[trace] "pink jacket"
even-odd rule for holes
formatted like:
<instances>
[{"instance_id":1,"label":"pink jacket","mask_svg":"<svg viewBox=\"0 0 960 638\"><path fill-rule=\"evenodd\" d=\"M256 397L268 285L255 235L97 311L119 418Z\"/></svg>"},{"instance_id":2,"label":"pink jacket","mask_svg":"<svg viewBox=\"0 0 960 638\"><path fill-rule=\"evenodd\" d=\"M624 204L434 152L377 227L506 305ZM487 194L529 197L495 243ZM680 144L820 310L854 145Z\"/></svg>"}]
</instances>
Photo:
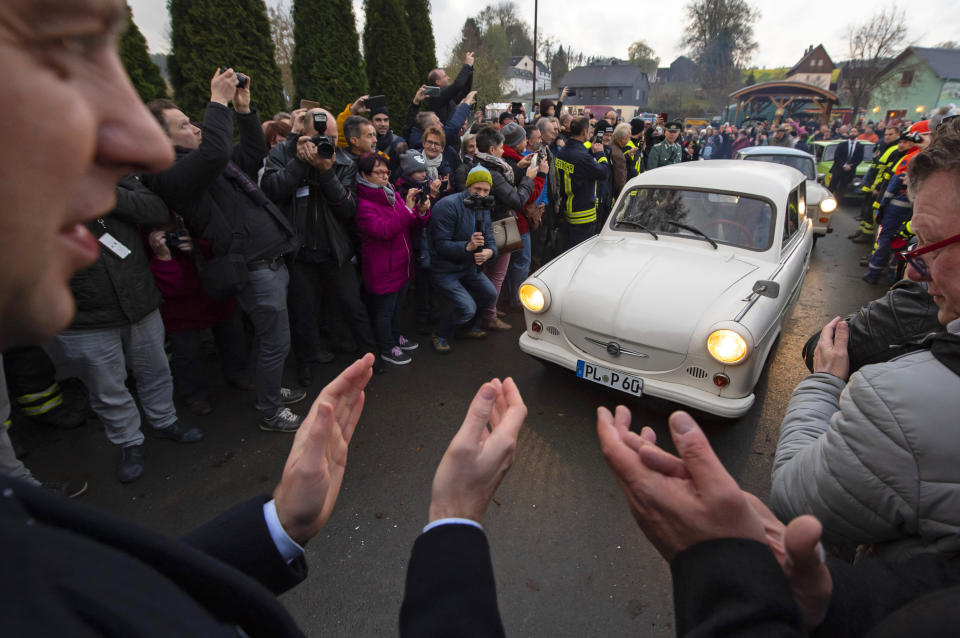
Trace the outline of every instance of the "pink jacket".
<instances>
[{"instance_id":1,"label":"pink jacket","mask_svg":"<svg viewBox=\"0 0 960 638\"><path fill-rule=\"evenodd\" d=\"M399 193L395 193L394 202L388 202L386 192L381 189L376 189L357 183L358 199L356 224L361 240L361 257L362 275L366 289L372 294L387 294L399 291L413 276L412 249L408 231L412 228L423 228L429 219L429 212L422 218L408 208Z\"/></svg>"}]
</instances>

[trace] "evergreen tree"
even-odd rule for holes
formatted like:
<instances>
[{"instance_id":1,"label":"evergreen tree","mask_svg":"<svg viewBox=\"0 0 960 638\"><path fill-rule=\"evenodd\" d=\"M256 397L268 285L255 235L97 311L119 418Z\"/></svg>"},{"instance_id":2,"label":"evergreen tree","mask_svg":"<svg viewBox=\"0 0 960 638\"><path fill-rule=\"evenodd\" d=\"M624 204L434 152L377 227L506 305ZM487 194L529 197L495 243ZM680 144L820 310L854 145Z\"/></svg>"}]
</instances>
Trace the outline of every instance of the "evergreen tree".
<instances>
[{"instance_id":1,"label":"evergreen tree","mask_svg":"<svg viewBox=\"0 0 960 638\"><path fill-rule=\"evenodd\" d=\"M415 72L420 82L424 82L429 72L437 67L437 62L435 48L435 41L430 13L430 0L405 0L408 26L412 36L413 55Z\"/></svg>"},{"instance_id":2,"label":"evergreen tree","mask_svg":"<svg viewBox=\"0 0 960 638\"><path fill-rule=\"evenodd\" d=\"M269 117L286 106L283 97L280 71L275 60L273 43L264 0L167 0L171 18L172 51L169 61L169 71L178 104L188 115L200 118L209 99L211 79L218 67L227 66L250 77L253 102L261 117Z\"/></svg>"},{"instance_id":3,"label":"evergreen tree","mask_svg":"<svg viewBox=\"0 0 960 638\"><path fill-rule=\"evenodd\" d=\"M296 92L295 106L303 99L315 100L329 107L335 115L345 106L366 92L366 75L360 54L355 15L351 0L293 0L294 44L292 71Z\"/></svg>"},{"instance_id":4,"label":"evergreen tree","mask_svg":"<svg viewBox=\"0 0 960 638\"><path fill-rule=\"evenodd\" d=\"M559 86L557 83L561 82L563 78L569 71L569 65L568 56L562 45L561 45L551 61L550 65L552 81L555 85Z\"/></svg>"},{"instance_id":5,"label":"evergreen tree","mask_svg":"<svg viewBox=\"0 0 960 638\"><path fill-rule=\"evenodd\" d=\"M119 39L118 50L121 60L126 71L142 100L146 102L150 100L167 96L167 87L159 68L150 58L145 38L133 20L132 11L127 4L128 26Z\"/></svg>"},{"instance_id":6,"label":"evergreen tree","mask_svg":"<svg viewBox=\"0 0 960 638\"><path fill-rule=\"evenodd\" d=\"M391 118L402 119L411 100L422 81L417 75L414 63L412 39L406 21L406 14L400 0L363 0L366 18L363 35L364 55L371 94L385 94Z\"/></svg>"}]
</instances>

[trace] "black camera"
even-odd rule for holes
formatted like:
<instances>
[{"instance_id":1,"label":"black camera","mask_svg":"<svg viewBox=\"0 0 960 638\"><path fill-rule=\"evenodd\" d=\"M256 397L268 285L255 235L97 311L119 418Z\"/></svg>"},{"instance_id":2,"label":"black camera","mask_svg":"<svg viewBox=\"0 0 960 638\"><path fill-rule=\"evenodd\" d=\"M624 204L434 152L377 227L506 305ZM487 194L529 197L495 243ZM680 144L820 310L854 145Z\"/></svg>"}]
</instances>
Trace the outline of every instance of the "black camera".
<instances>
[{"instance_id":1,"label":"black camera","mask_svg":"<svg viewBox=\"0 0 960 638\"><path fill-rule=\"evenodd\" d=\"M511 113L515 115L521 114L523 110L523 105L519 102L511 102Z\"/></svg>"},{"instance_id":2,"label":"black camera","mask_svg":"<svg viewBox=\"0 0 960 638\"><path fill-rule=\"evenodd\" d=\"M164 240L166 244L171 251L178 249L183 242L180 237L181 233L177 231L165 231L164 236Z\"/></svg>"},{"instance_id":3,"label":"black camera","mask_svg":"<svg viewBox=\"0 0 960 638\"><path fill-rule=\"evenodd\" d=\"M329 159L333 157L335 153L335 146L331 138L325 135L327 127L327 115L322 112L316 112L312 114L313 120L313 126L317 134L309 140L317 147L318 156L325 159Z\"/></svg>"},{"instance_id":4,"label":"black camera","mask_svg":"<svg viewBox=\"0 0 960 638\"><path fill-rule=\"evenodd\" d=\"M469 195L463 200L465 207L472 210L484 210L491 209L495 203L495 199L492 195L482 196L473 194Z\"/></svg>"},{"instance_id":5,"label":"black camera","mask_svg":"<svg viewBox=\"0 0 960 638\"><path fill-rule=\"evenodd\" d=\"M431 98L440 96L441 91L440 87L436 86L425 86L425 96Z\"/></svg>"},{"instance_id":6,"label":"black camera","mask_svg":"<svg viewBox=\"0 0 960 638\"><path fill-rule=\"evenodd\" d=\"M249 80L248 76L238 72L236 72L237 82L237 88L246 88ZM222 73L226 71L230 67L220 67L218 72Z\"/></svg>"},{"instance_id":7,"label":"black camera","mask_svg":"<svg viewBox=\"0 0 960 638\"><path fill-rule=\"evenodd\" d=\"M567 94L568 97L575 97L577 94L576 89L571 89L568 89Z\"/></svg>"}]
</instances>

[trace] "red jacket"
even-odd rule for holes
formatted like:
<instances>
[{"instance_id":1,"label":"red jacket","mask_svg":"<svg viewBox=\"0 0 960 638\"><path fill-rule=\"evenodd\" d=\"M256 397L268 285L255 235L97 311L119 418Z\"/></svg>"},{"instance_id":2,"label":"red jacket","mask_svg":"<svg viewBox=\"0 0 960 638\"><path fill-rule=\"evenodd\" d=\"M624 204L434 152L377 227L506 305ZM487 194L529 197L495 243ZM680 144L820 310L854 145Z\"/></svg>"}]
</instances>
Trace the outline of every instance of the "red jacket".
<instances>
[{"instance_id":1,"label":"red jacket","mask_svg":"<svg viewBox=\"0 0 960 638\"><path fill-rule=\"evenodd\" d=\"M412 227L424 227L429 219L429 212L423 218L408 208L398 192L394 194L394 202L388 202L385 190L376 189L357 183L358 199L356 225L361 241L361 257L362 275L366 289L372 294L387 294L399 291L408 280L412 279L414 272L412 261L413 253L408 230Z\"/></svg>"},{"instance_id":2,"label":"red jacket","mask_svg":"<svg viewBox=\"0 0 960 638\"><path fill-rule=\"evenodd\" d=\"M541 177L538 173L534 180L535 188L521 210L517 211L517 221L518 229L521 234L525 234L529 232L529 228L525 213L525 208L537 200L545 184L545 177ZM524 158L511 147L504 145L503 156L505 159L510 160L512 165L514 165ZM515 181L519 176L515 175Z\"/></svg>"},{"instance_id":3,"label":"red jacket","mask_svg":"<svg viewBox=\"0 0 960 638\"><path fill-rule=\"evenodd\" d=\"M177 251L173 259L166 261L160 260L154 255L150 258L149 265L158 288L163 298L163 303L160 308L165 328L168 333L176 333L188 330L201 330L219 325L231 318L236 308L236 301L232 298L217 300L210 298L203 288L193 255ZM209 258L211 254L208 249L203 252Z\"/></svg>"}]
</instances>

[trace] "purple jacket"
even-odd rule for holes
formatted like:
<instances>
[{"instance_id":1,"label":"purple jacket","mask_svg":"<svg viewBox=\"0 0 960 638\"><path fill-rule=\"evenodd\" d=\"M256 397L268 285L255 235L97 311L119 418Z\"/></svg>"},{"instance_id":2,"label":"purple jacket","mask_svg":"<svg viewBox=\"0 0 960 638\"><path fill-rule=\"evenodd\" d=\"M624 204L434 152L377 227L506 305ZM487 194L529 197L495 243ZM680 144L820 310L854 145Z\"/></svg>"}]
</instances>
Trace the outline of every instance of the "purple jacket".
<instances>
[{"instance_id":1,"label":"purple jacket","mask_svg":"<svg viewBox=\"0 0 960 638\"><path fill-rule=\"evenodd\" d=\"M398 192L394 195L394 202L388 202L386 194L382 189L374 189L357 183L358 201L356 224L361 240L361 255L362 275L366 289L373 294L387 294L399 291L413 276L412 249L408 229L424 227L429 219L429 212L422 218L408 208Z\"/></svg>"}]
</instances>

